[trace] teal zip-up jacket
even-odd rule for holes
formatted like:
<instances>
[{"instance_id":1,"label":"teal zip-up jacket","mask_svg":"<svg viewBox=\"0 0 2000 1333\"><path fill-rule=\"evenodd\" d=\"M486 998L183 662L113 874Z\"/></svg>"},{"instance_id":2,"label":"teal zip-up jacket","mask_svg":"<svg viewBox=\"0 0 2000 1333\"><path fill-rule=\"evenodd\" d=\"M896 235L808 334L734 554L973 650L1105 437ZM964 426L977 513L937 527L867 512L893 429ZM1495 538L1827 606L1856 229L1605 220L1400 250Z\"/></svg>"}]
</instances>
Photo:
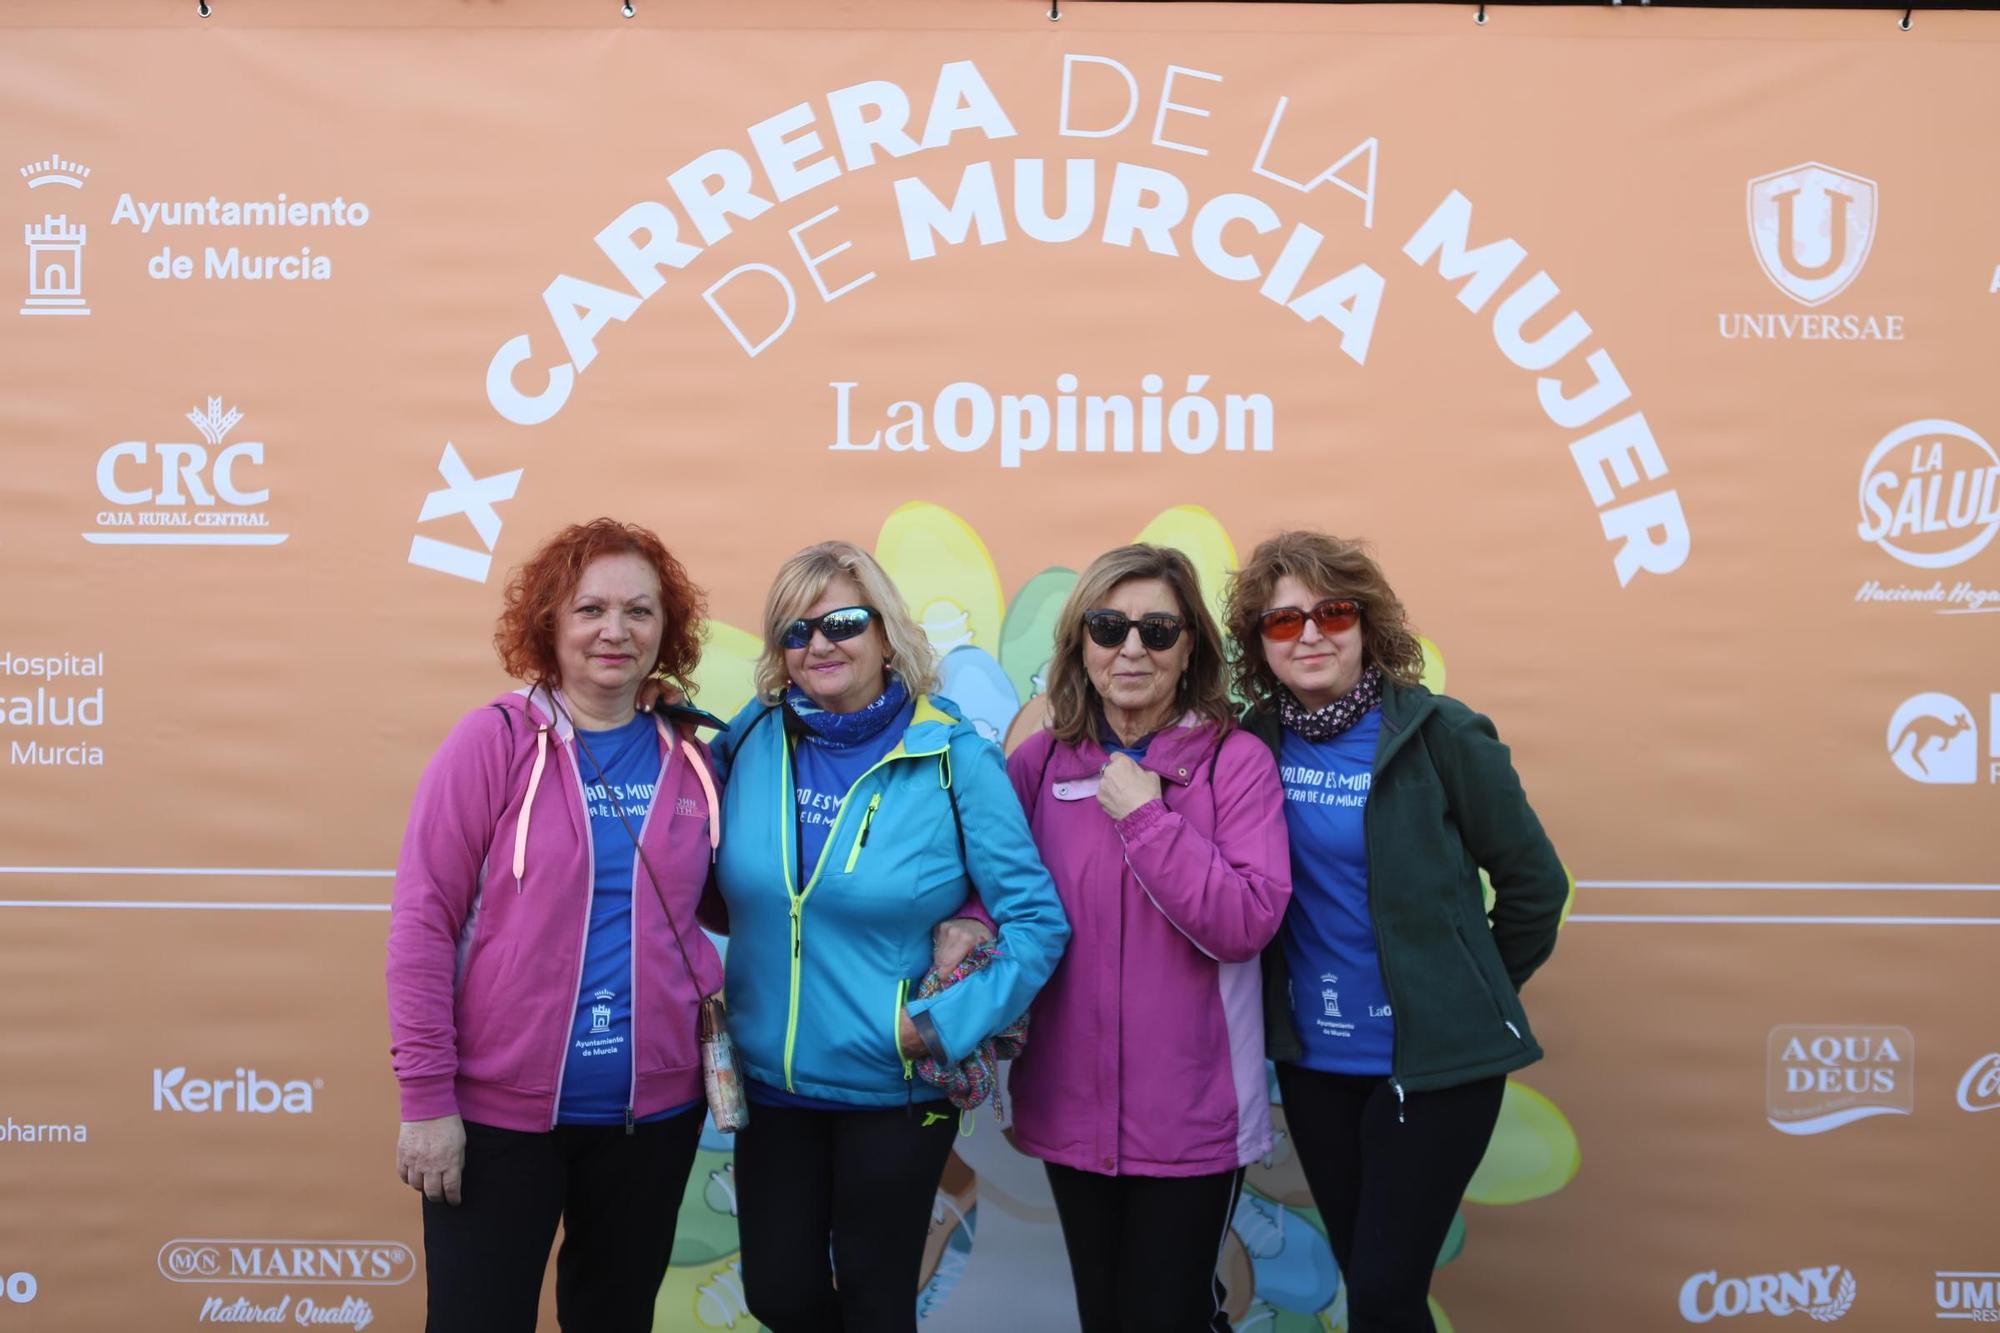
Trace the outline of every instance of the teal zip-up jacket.
<instances>
[{"instance_id":1,"label":"teal zip-up jacket","mask_svg":"<svg viewBox=\"0 0 2000 1333\"><path fill-rule=\"evenodd\" d=\"M955 1062L1023 1013L1054 970L1070 934L1054 883L1041 861L998 750L945 700L919 695L901 740L847 791L819 859L800 884L791 742L782 708L753 700L711 749L725 777L717 885L728 910L730 938L725 967L731 1033L748 1078L810 1097L869 1107L902 1103L913 1093L911 1063L900 1054L897 1014L906 1004L927 1043ZM986 967L929 999L910 998L931 962L933 926L961 912L973 890L997 929L998 953Z\"/></svg>"},{"instance_id":2,"label":"teal zip-up jacket","mask_svg":"<svg viewBox=\"0 0 2000 1333\"><path fill-rule=\"evenodd\" d=\"M1393 1079L1400 1093L1454 1086L1520 1068L1542 1057L1517 992L1553 950L1568 888L1567 874L1528 801L1505 747L1489 720L1455 699L1384 680L1381 725L1364 819L1369 905L1394 1021ZM1277 1061L1298 1060L1304 1053L1294 1028L1282 934L1264 953L1266 1052ZM1244 726L1278 753L1283 728L1275 711L1249 713ZM1489 916L1479 876L1484 868L1496 894Z\"/></svg>"}]
</instances>

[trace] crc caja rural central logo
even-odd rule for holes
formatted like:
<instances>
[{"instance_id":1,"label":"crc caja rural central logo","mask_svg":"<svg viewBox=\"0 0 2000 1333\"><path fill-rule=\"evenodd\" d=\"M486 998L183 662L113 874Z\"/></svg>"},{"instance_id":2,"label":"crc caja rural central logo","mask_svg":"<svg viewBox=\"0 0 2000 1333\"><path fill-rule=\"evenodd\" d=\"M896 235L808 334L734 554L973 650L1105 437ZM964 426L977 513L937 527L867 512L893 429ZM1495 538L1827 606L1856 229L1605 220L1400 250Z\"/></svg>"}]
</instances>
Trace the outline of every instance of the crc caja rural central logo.
<instances>
[{"instance_id":1,"label":"crc caja rural central logo","mask_svg":"<svg viewBox=\"0 0 2000 1333\"><path fill-rule=\"evenodd\" d=\"M274 546L285 542L290 534L274 531L267 509L272 493L265 481L266 443L257 439L224 443L243 419L243 411L214 396L184 416L202 436L203 443L130 440L111 445L96 459L95 480L102 507L95 512L96 530L81 533L85 541L98 545Z\"/></svg>"}]
</instances>

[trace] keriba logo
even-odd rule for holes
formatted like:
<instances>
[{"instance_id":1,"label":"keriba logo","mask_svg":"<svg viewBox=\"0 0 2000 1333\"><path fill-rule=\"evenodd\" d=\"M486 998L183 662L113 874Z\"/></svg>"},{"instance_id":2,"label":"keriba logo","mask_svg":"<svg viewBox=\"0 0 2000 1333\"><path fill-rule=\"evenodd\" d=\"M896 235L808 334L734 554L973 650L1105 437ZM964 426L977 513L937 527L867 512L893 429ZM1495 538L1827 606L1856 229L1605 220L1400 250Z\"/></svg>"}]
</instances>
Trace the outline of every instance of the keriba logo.
<instances>
[{"instance_id":1,"label":"keriba logo","mask_svg":"<svg viewBox=\"0 0 2000 1333\"><path fill-rule=\"evenodd\" d=\"M262 1077L255 1069L236 1068L232 1077L218 1079L188 1078L186 1066L153 1070L152 1104L154 1112L311 1115L315 1109L315 1093L324 1087L323 1079L278 1081Z\"/></svg>"}]
</instances>

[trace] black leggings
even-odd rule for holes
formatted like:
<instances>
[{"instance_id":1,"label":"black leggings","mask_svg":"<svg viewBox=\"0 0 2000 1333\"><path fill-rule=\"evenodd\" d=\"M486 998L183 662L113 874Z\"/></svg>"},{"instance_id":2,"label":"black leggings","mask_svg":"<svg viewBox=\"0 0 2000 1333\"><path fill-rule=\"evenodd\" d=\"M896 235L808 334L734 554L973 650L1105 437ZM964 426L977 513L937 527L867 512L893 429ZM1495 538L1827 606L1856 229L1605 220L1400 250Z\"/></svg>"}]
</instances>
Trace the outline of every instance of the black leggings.
<instances>
[{"instance_id":1,"label":"black leggings","mask_svg":"<svg viewBox=\"0 0 2000 1333\"><path fill-rule=\"evenodd\" d=\"M1410 1094L1401 1108L1388 1078L1329 1074L1283 1063L1276 1065L1286 1123L1347 1287L1349 1333L1434 1333L1427 1300L1433 1269L1465 1190L1484 1154L1497 1120L1505 1085L1501 1075L1450 1088Z\"/></svg>"},{"instance_id":2,"label":"black leggings","mask_svg":"<svg viewBox=\"0 0 2000 1333\"><path fill-rule=\"evenodd\" d=\"M650 1333L658 1290L671 1256L676 1224L706 1108L699 1104L678 1116L632 1127L560 1126L550 1132L528 1133L468 1122L461 1204L423 1202L428 1304L427 1333L534 1333L543 1277L559 1220L565 1231L556 1266L558 1324L572 1333Z\"/></svg>"},{"instance_id":3,"label":"black leggings","mask_svg":"<svg viewBox=\"0 0 2000 1333\"><path fill-rule=\"evenodd\" d=\"M946 1101L888 1108L828 1111L754 1105L747 1125L737 1135L735 1173L744 1296L751 1313L774 1333L914 1333L921 1266L938 1187L955 1139L959 1112Z\"/></svg>"},{"instance_id":4,"label":"black leggings","mask_svg":"<svg viewBox=\"0 0 2000 1333\"><path fill-rule=\"evenodd\" d=\"M1226 1294L1216 1269L1230 1227L1244 1175L1243 1170L1176 1178L1101 1175L1050 1163L1046 1168L1068 1251L1082 1333L1228 1333L1231 1326L1222 1305Z\"/></svg>"}]
</instances>

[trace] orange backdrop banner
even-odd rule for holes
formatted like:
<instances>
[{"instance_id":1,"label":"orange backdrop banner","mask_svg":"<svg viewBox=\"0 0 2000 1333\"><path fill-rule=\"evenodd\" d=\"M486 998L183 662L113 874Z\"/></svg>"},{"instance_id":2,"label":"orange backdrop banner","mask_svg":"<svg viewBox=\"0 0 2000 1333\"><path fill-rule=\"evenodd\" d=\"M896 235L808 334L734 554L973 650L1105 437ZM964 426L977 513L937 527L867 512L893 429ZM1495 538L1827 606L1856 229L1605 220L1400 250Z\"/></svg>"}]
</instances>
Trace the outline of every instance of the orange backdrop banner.
<instances>
[{"instance_id":1,"label":"orange backdrop banner","mask_svg":"<svg viewBox=\"0 0 2000 1333\"><path fill-rule=\"evenodd\" d=\"M342 6L100 2L0 13L6 241L0 656L0 1333L268 1322L361 1329L421 1326L419 1210L391 1171L396 1117L381 980L390 871L415 777L453 720L503 686L488 644L504 574L559 524L606 513L656 527L711 594L701 703L724 714L748 698L762 593L783 556L830 535L872 547L944 656L945 691L1005 745L1035 726L1054 613L1085 562L1135 535L1187 549L1212 594L1258 539L1288 525L1369 537L1426 638L1431 681L1494 717L1578 885L1558 954L1526 996L1550 1056L1511 1084L1500 1130L1439 1262L1438 1323L1466 1332L1762 1326L1789 1315L1882 1332L2000 1318L2000 1247L1990 1222L2000 1127L2000 881L2000 453L2000 197L1990 165L2000 21L1981 15L1740 12L1282 5L962 3L603 4L359 0ZM927 1328L1074 1327L1062 1247L1042 1175L989 1121L959 1147L940 1193L919 1301ZM1238 1328L1283 1333L1347 1327L1340 1277L1285 1140L1251 1175L1222 1263ZM657 1328L744 1330L728 1138L709 1133L689 1187Z\"/></svg>"}]
</instances>

